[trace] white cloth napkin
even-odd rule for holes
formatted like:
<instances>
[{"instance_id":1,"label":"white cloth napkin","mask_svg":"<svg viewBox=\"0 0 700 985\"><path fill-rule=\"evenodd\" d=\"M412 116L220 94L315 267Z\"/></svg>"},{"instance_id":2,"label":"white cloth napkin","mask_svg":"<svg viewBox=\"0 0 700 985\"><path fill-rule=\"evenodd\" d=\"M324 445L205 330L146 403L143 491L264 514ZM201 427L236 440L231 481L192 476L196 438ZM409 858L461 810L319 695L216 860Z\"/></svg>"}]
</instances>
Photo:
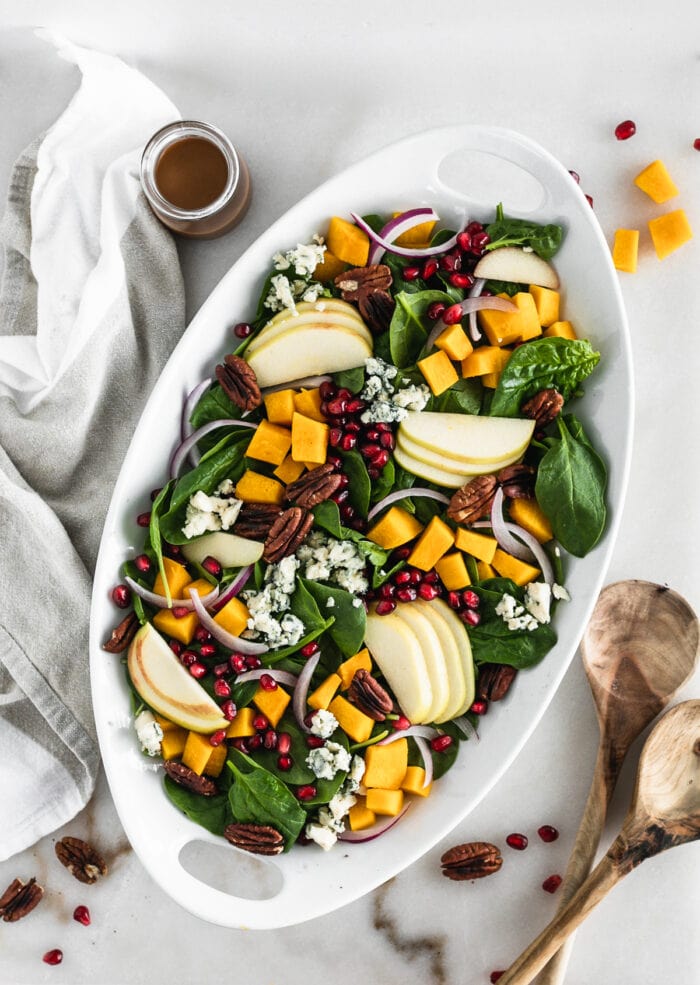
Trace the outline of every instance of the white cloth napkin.
<instances>
[{"instance_id":1,"label":"white cloth napkin","mask_svg":"<svg viewBox=\"0 0 700 985\"><path fill-rule=\"evenodd\" d=\"M91 796L99 762L90 700L87 636L92 571L111 488L146 397L184 328L184 292L174 241L150 212L139 186L138 172L141 152L152 132L180 116L171 102L150 81L115 57L80 48L52 35L43 36L83 73L80 87L60 119L16 161L0 232L5 251L5 270L0 295L0 790L0 859L5 859L71 819Z\"/></svg>"}]
</instances>

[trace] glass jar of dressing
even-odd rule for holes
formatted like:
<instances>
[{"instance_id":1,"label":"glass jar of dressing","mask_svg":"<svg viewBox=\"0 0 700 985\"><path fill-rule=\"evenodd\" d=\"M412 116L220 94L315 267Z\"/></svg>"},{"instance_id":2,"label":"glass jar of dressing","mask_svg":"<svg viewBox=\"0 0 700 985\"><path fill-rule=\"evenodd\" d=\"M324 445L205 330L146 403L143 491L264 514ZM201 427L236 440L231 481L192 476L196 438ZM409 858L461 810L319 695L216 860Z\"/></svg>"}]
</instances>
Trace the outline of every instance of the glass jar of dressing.
<instances>
[{"instance_id":1,"label":"glass jar of dressing","mask_svg":"<svg viewBox=\"0 0 700 985\"><path fill-rule=\"evenodd\" d=\"M148 202L156 215L168 228L182 236L196 238L212 238L228 232L243 218L249 204L251 187L248 169L229 139L217 127L197 121L178 121L161 128L148 142L141 160L141 183Z\"/></svg>"}]
</instances>

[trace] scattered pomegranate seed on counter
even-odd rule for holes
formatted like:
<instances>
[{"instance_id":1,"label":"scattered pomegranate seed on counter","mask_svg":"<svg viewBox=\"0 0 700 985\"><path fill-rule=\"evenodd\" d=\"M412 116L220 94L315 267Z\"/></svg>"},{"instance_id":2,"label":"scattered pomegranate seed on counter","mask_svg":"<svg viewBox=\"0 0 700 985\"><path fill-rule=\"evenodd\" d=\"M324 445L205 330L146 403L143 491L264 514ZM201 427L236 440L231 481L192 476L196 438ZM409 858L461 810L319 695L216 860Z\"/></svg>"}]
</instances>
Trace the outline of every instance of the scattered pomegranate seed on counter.
<instances>
[{"instance_id":1,"label":"scattered pomegranate seed on counter","mask_svg":"<svg viewBox=\"0 0 700 985\"><path fill-rule=\"evenodd\" d=\"M629 139L636 134L636 124L631 120L625 120L618 124L615 129L614 133L617 140L622 141Z\"/></svg>"},{"instance_id":2,"label":"scattered pomegranate seed on counter","mask_svg":"<svg viewBox=\"0 0 700 985\"><path fill-rule=\"evenodd\" d=\"M562 882L562 876L555 874L548 877L542 884L542 889L551 894L555 893L561 884Z\"/></svg>"},{"instance_id":3,"label":"scattered pomegranate seed on counter","mask_svg":"<svg viewBox=\"0 0 700 985\"><path fill-rule=\"evenodd\" d=\"M84 905L78 905L73 912L73 918L75 921L80 923L84 926L90 926L91 920L89 909Z\"/></svg>"},{"instance_id":4,"label":"scattered pomegranate seed on counter","mask_svg":"<svg viewBox=\"0 0 700 985\"><path fill-rule=\"evenodd\" d=\"M693 143L693 146L695 150L700 151L700 138L696 138Z\"/></svg>"},{"instance_id":5,"label":"scattered pomegranate seed on counter","mask_svg":"<svg viewBox=\"0 0 700 985\"><path fill-rule=\"evenodd\" d=\"M526 849L528 845L528 839L523 833L510 833L506 839L506 843L512 848L519 851L522 851Z\"/></svg>"},{"instance_id":6,"label":"scattered pomegranate seed on counter","mask_svg":"<svg viewBox=\"0 0 700 985\"><path fill-rule=\"evenodd\" d=\"M54 966L60 964L63 959L63 953L61 949L55 948L48 951L44 954L42 959L44 963Z\"/></svg>"},{"instance_id":7,"label":"scattered pomegranate seed on counter","mask_svg":"<svg viewBox=\"0 0 700 985\"><path fill-rule=\"evenodd\" d=\"M542 841L546 843L551 843L558 839L559 833L557 829L550 825L544 825L539 827L537 832Z\"/></svg>"},{"instance_id":8,"label":"scattered pomegranate seed on counter","mask_svg":"<svg viewBox=\"0 0 700 985\"><path fill-rule=\"evenodd\" d=\"M111 596L114 603L120 608L125 609L131 604L131 592L128 586L123 584L118 584L112 591Z\"/></svg>"},{"instance_id":9,"label":"scattered pomegranate seed on counter","mask_svg":"<svg viewBox=\"0 0 700 985\"><path fill-rule=\"evenodd\" d=\"M493 985L498 982L501 977L505 974L505 970L498 970L491 972L489 980Z\"/></svg>"},{"instance_id":10,"label":"scattered pomegranate seed on counter","mask_svg":"<svg viewBox=\"0 0 700 985\"><path fill-rule=\"evenodd\" d=\"M579 174L575 171L573 170L569 170L569 173L573 179L577 184L580 184L580 178Z\"/></svg>"}]
</instances>

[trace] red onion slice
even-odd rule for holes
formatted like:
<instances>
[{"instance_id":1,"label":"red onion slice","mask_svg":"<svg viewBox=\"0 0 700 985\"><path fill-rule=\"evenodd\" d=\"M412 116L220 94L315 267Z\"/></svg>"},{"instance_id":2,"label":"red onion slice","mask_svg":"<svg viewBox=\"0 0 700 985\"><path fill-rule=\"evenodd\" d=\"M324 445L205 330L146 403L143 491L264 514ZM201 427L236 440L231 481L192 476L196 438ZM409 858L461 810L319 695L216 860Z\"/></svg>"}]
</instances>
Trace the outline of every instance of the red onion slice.
<instances>
[{"instance_id":1,"label":"red onion slice","mask_svg":"<svg viewBox=\"0 0 700 985\"><path fill-rule=\"evenodd\" d=\"M419 736L413 736L414 740L423 759L425 776L423 783L423 788L429 786L433 778L433 761L429 744L425 739Z\"/></svg>"},{"instance_id":2,"label":"red onion slice","mask_svg":"<svg viewBox=\"0 0 700 985\"><path fill-rule=\"evenodd\" d=\"M408 810L411 805L407 805L396 817L389 817L370 828L362 831L345 831L338 835L338 840L346 842L361 843L371 841L390 830L394 825L398 823Z\"/></svg>"},{"instance_id":3,"label":"red onion slice","mask_svg":"<svg viewBox=\"0 0 700 985\"><path fill-rule=\"evenodd\" d=\"M235 597L248 580L255 566L251 564L242 568L220 597L216 599L216 604L212 607L218 612L231 598Z\"/></svg>"},{"instance_id":4,"label":"red onion slice","mask_svg":"<svg viewBox=\"0 0 700 985\"><path fill-rule=\"evenodd\" d=\"M423 207L409 210L404 212L390 220L379 232L379 236L388 242L393 243L404 233L427 221L433 220L437 221L439 218L432 208ZM380 245L375 243L371 247L368 257L367 265L379 263L386 250Z\"/></svg>"},{"instance_id":5,"label":"red onion slice","mask_svg":"<svg viewBox=\"0 0 700 985\"><path fill-rule=\"evenodd\" d=\"M175 479L186 456L202 437L218 428L226 426L236 426L253 429L257 428L257 424L239 419L221 419L205 424L194 432L177 447L172 457L170 465L170 478Z\"/></svg>"},{"instance_id":6,"label":"red onion slice","mask_svg":"<svg viewBox=\"0 0 700 985\"><path fill-rule=\"evenodd\" d=\"M409 728L395 731L377 744L380 745L387 745L403 737L419 737L428 740L432 739L439 735L438 730L430 726L420 725L411 725Z\"/></svg>"},{"instance_id":7,"label":"red onion slice","mask_svg":"<svg viewBox=\"0 0 700 985\"><path fill-rule=\"evenodd\" d=\"M362 229L376 246L381 246L384 250L401 256L417 258L434 256L448 251L456 245L458 233L441 244L421 249L399 247L378 234L359 216L354 213L349 213L358 227Z\"/></svg>"},{"instance_id":8,"label":"red onion slice","mask_svg":"<svg viewBox=\"0 0 700 985\"><path fill-rule=\"evenodd\" d=\"M503 503L504 497L503 488L499 486L494 496L490 514L492 531L501 548L507 553L521 560L530 563L534 558L532 552L521 542L516 539L508 530L507 523L503 515Z\"/></svg>"},{"instance_id":9,"label":"red onion slice","mask_svg":"<svg viewBox=\"0 0 700 985\"><path fill-rule=\"evenodd\" d=\"M480 340L482 335L477 323L476 310L469 313L469 334L472 341L476 342ZM477 278L474 283L468 294L468 299L474 299L481 296L483 290L486 282L485 278Z\"/></svg>"},{"instance_id":10,"label":"red onion slice","mask_svg":"<svg viewBox=\"0 0 700 985\"><path fill-rule=\"evenodd\" d=\"M449 506L450 498L444 494L425 487L413 487L408 489L397 490L391 493L383 499L378 502L369 512L367 518L369 522L380 512L393 503L405 498L418 497L433 499Z\"/></svg>"},{"instance_id":11,"label":"red onion slice","mask_svg":"<svg viewBox=\"0 0 700 985\"><path fill-rule=\"evenodd\" d=\"M285 684L291 687L295 687L298 679L297 676L290 672L273 668L264 668L264 667L244 672L237 675L235 680L235 684L240 684L252 681L259 680L262 676L267 675L271 677L279 684Z\"/></svg>"},{"instance_id":12,"label":"red onion slice","mask_svg":"<svg viewBox=\"0 0 700 985\"><path fill-rule=\"evenodd\" d=\"M550 585L554 584L554 574L551 562L543 547L535 537L519 525L505 520L502 525L506 531L519 539L531 553L523 556L524 548L519 547L520 555L514 555L529 563L535 562L541 571L543 580ZM496 531L491 520L487 521L478 521L470 525L471 528L477 529L491 527L497 540Z\"/></svg>"},{"instance_id":13,"label":"red onion slice","mask_svg":"<svg viewBox=\"0 0 700 985\"><path fill-rule=\"evenodd\" d=\"M311 679L320 659L321 652L319 651L308 659L301 671L296 683L292 699L292 707L296 722L303 731L309 733L310 731L304 720L306 716L306 704L309 687Z\"/></svg>"},{"instance_id":14,"label":"red onion slice","mask_svg":"<svg viewBox=\"0 0 700 985\"><path fill-rule=\"evenodd\" d=\"M465 716L452 719L452 723L464 734L467 739L475 739L476 743L480 741L480 738L478 732L469 719Z\"/></svg>"},{"instance_id":15,"label":"red onion slice","mask_svg":"<svg viewBox=\"0 0 700 985\"><path fill-rule=\"evenodd\" d=\"M200 622L204 628L208 630L215 639L230 650L238 652L244 655L259 655L268 651L269 647L264 644L255 642L234 636L222 628L209 614L195 591L189 590Z\"/></svg>"},{"instance_id":16,"label":"red onion slice","mask_svg":"<svg viewBox=\"0 0 700 985\"><path fill-rule=\"evenodd\" d=\"M472 298L469 297L458 303L462 311L463 316L467 314L472 314L477 311L486 309L490 310L511 311L516 309L516 305L510 300L496 296ZM435 341L448 326L441 318L435 325L428 338L426 345L429 350Z\"/></svg>"},{"instance_id":17,"label":"red onion slice","mask_svg":"<svg viewBox=\"0 0 700 985\"><path fill-rule=\"evenodd\" d=\"M297 389L303 387L308 387L313 388L321 385L324 382L329 381L333 378L327 374L319 375L309 376L295 380L289 381L271 386L262 388L262 390L265 394L269 394L286 389Z\"/></svg>"},{"instance_id":18,"label":"red onion slice","mask_svg":"<svg viewBox=\"0 0 700 985\"><path fill-rule=\"evenodd\" d=\"M176 606L185 608L191 611L194 609L194 604L191 598L185 599L171 599L169 603L166 597L144 588L129 576L125 576L124 580L135 594L152 606L163 609ZM201 599L203 605L209 605L218 597L219 591L218 585L213 590Z\"/></svg>"}]
</instances>

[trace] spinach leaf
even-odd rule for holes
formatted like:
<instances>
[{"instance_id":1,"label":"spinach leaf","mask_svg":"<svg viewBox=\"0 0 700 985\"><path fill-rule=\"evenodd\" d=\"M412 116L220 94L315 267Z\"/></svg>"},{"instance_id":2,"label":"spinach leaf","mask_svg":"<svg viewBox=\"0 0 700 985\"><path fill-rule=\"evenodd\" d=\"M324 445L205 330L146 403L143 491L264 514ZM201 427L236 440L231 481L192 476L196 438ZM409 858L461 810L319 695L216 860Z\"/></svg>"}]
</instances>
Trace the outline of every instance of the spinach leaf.
<instances>
[{"instance_id":1,"label":"spinach leaf","mask_svg":"<svg viewBox=\"0 0 700 985\"><path fill-rule=\"evenodd\" d=\"M502 372L490 406L490 415L495 416L513 417L518 415L523 402L543 389L556 388L561 394L565 401L571 397L579 385L593 370L600 360L600 353L593 350L588 341L552 337L537 339L520 346L511 355Z\"/></svg>"},{"instance_id":2,"label":"spinach leaf","mask_svg":"<svg viewBox=\"0 0 700 985\"><path fill-rule=\"evenodd\" d=\"M294 785L311 784L316 787L316 795L312 800L304 802L306 807L327 803L343 783L347 776L346 771L338 771L332 780L317 778L305 763L310 750L306 742L306 735L301 731L292 717L287 715L281 720L277 730L287 732L291 738L290 755L292 759L292 767L283 773L277 766L278 753L274 751L260 750L256 755L256 761L285 783ZM339 728L329 739L348 749L348 738Z\"/></svg>"},{"instance_id":3,"label":"spinach leaf","mask_svg":"<svg viewBox=\"0 0 700 985\"><path fill-rule=\"evenodd\" d=\"M209 422L221 419L240 418L241 414L240 408L232 402L218 383L204 393L196 405L190 417L190 424L196 429Z\"/></svg>"},{"instance_id":4,"label":"spinach leaf","mask_svg":"<svg viewBox=\"0 0 700 985\"><path fill-rule=\"evenodd\" d=\"M172 598L164 566L161 531L160 527L161 515L167 513L166 505L174 484L171 479L161 490L152 505L149 527L149 537L150 545L156 559L163 584L167 601L169 605Z\"/></svg>"},{"instance_id":5,"label":"spinach leaf","mask_svg":"<svg viewBox=\"0 0 700 985\"><path fill-rule=\"evenodd\" d=\"M348 490L349 494L349 500L355 509L362 517L366 517L368 513L371 493L371 481L363 457L358 451L354 449L348 452L343 453L343 469L349 480Z\"/></svg>"},{"instance_id":6,"label":"spinach leaf","mask_svg":"<svg viewBox=\"0 0 700 985\"><path fill-rule=\"evenodd\" d=\"M574 433L583 436L583 429L575 418L566 422L561 415L556 419L561 439L550 447L539 464L535 489L536 499L550 521L555 537L567 551L578 557L584 557L600 539L606 523L605 491L607 480L606 466L588 440L574 437Z\"/></svg>"},{"instance_id":7,"label":"spinach leaf","mask_svg":"<svg viewBox=\"0 0 700 985\"><path fill-rule=\"evenodd\" d=\"M290 612L303 622L308 633L323 629L326 624L326 618L322 615L314 595L308 590L307 585L316 583L307 582L297 577L296 587L290 601ZM297 643L296 650L301 645Z\"/></svg>"},{"instance_id":8,"label":"spinach leaf","mask_svg":"<svg viewBox=\"0 0 700 985\"><path fill-rule=\"evenodd\" d=\"M392 490L395 479L395 468L393 459L390 458L382 470L379 476L372 484L371 499L372 504L378 502L386 496Z\"/></svg>"},{"instance_id":9,"label":"spinach leaf","mask_svg":"<svg viewBox=\"0 0 700 985\"><path fill-rule=\"evenodd\" d=\"M343 655L347 657L352 656L360 650L364 638L366 625L366 612L363 604L354 606L355 596L342 588L330 587L317 581L300 579L301 584L317 603L320 612L333 614L335 621L329 630L329 634ZM332 604L328 605L330 599Z\"/></svg>"},{"instance_id":10,"label":"spinach leaf","mask_svg":"<svg viewBox=\"0 0 700 985\"><path fill-rule=\"evenodd\" d=\"M248 769L245 773L230 760L227 764L235 777L229 791L229 801L234 818L241 823L252 823L272 825L285 837L285 851L296 841L306 821L306 815L298 801L284 783L249 757L235 750L234 753L238 761L242 761Z\"/></svg>"},{"instance_id":11,"label":"spinach leaf","mask_svg":"<svg viewBox=\"0 0 700 985\"><path fill-rule=\"evenodd\" d=\"M352 394L357 394L363 389L365 380L365 369L363 365L352 369L340 371L333 374L333 379L336 385L340 388L347 388Z\"/></svg>"},{"instance_id":12,"label":"spinach leaf","mask_svg":"<svg viewBox=\"0 0 700 985\"><path fill-rule=\"evenodd\" d=\"M375 567L383 567L388 557L391 552L381 547L372 541L369 540L361 533L343 526L342 531L343 535L342 540L352 540L369 563Z\"/></svg>"},{"instance_id":13,"label":"spinach leaf","mask_svg":"<svg viewBox=\"0 0 700 985\"><path fill-rule=\"evenodd\" d=\"M460 380L451 387L435 400L433 410L445 413L463 413L477 416L480 412L483 393L483 387L481 381L477 378L466 378Z\"/></svg>"},{"instance_id":14,"label":"spinach leaf","mask_svg":"<svg viewBox=\"0 0 700 985\"><path fill-rule=\"evenodd\" d=\"M205 797L187 789L174 782L166 776L164 782L165 792L174 805L193 821L214 834L222 835L225 827L232 821L228 795L223 792L210 797Z\"/></svg>"},{"instance_id":15,"label":"spinach leaf","mask_svg":"<svg viewBox=\"0 0 700 985\"><path fill-rule=\"evenodd\" d=\"M476 586L481 602L480 612L482 619L478 626L469 628L469 635L475 664L492 662L508 664L518 669L523 669L537 664L556 643L556 635L549 624L539 624L535 630L511 630L495 610L504 594L510 594L522 605L525 591L508 578L487 579Z\"/></svg>"},{"instance_id":16,"label":"spinach leaf","mask_svg":"<svg viewBox=\"0 0 700 985\"><path fill-rule=\"evenodd\" d=\"M409 293L404 289L396 295L396 305L389 328L391 356L393 363L401 369L408 367L414 364L428 337L428 330L425 326L428 306L436 301L440 301L448 305L453 303L452 298L444 292L435 290L425 290Z\"/></svg>"},{"instance_id":17,"label":"spinach leaf","mask_svg":"<svg viewBox=\"0 0 700 985\"><path fill-rule=\"evenodd\" d=\"M340 517L338 505L333 500L327 500L318 504L312 508L315 525L321 528L338 539L342 539L342 535Z\"/></svg>"},{"instance_id":18,"label":"spinach leaf","mask_svg":"<svg viewBox=\"0 0 700 985\"><path fill-rule=\"evenodd\" d=\"M308 643L312 642L322 636L333 624L335 620L334 617L330 617L310 631L295 644L268 653L265 658L267 663L271 665L280 663L288 658L297 655L300 649ZM298 672L298 668L292 672Z\"/></svg>"},{"instance_id":19,"label":"spinach leaf","mask_svg":"<svg viewBox=\"0 0 700 985\"><path fill-rule=\"evenodd\" d=\"M510 218L504 217L502 205L498 205L496 220L485 227L491 241L486 246L486 250L491 250L506 246L524 246L529 247L543 259L548 260L554 256L560 247L563 237L563 228L555 224L542 225L528 220Z\"/></svg>"}]
</instances>

